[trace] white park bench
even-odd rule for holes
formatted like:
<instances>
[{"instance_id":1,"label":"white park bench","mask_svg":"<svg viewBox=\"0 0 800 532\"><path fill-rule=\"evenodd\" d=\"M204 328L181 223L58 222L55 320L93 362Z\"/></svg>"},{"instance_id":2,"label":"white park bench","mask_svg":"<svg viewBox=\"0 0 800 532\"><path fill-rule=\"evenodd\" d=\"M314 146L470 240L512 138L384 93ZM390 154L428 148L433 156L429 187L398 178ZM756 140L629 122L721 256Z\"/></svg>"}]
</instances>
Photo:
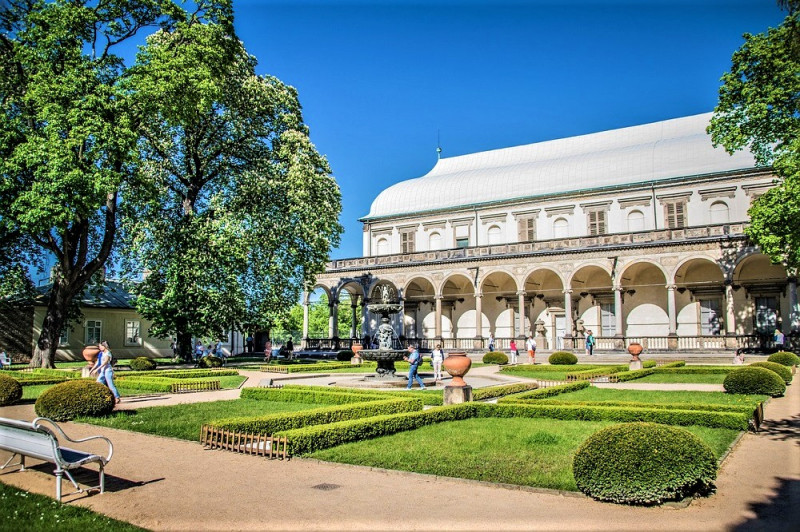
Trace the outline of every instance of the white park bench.
<instances>
[{"instance_id":1,"label":"white park bench","mask_svg":"<svg viewBox=\"0 0 800 532\"><path fill-rule=\"evenodd\" d=\"M0 448L13 454L0 469L15 465L21 465L21 471L25 471L25 456L55 464L56 486L56 499L61 502L62 490L62 475L65 474L76 489L76 494L85 491L79 487L69 471L96 461L99 465L99 485L87 489L99 489L100 493L104 493L104 466L112 459L113 447L110 441L101 435L77 440L70 439L55 422L46 418L37 418L30 422L4 418L0 418ZM103 440L108 444L108 455L104 456L60 446L59 439L73 443L80 443L98 439ZM10 464L16 455L20 457L20 463ZM48 427L41 423L46 422Z\"/></svg>"}]
</instances>

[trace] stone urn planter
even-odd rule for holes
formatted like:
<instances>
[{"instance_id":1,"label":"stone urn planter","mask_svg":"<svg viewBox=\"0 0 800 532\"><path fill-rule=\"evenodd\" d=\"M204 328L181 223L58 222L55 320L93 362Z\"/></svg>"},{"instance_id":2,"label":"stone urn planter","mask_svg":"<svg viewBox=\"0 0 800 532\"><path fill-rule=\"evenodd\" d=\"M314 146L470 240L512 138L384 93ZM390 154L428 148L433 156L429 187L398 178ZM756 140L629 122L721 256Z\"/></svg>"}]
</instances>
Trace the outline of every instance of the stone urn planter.
<instances>
[{"instance_id":1,"label":"stone urn planter","mask_svg":"<svg viewBox=\"0 0 800 532\"><path fill-rule=\"evenodd\" d=\"M99 349L97 346L89 345L83 349L82 354L83 358L87 361L88 365L92 366L96 361L99 353Z\"/></svg>"},{"instance_id":2,"label":"stone urn planter","mask_svg":"<svg viewBox=\"0 0 800 532\"><path fill-rule=\"evenodd\" d=\"M638 343L634 342L628 345L628 352L632 355L632 359L629 363L629 370L635 370L642 369L642 364L639 356L643 350L643 346Z\"/></svg>"},{"instance_id":3,"label":"stone urn planter","mask_svg":"<svg viewBox=\"0 0 800 532\"><path fill-rule=\"evenodd\" d=\"M463 352L452 352L443 360L443 366L448 373L453 377L452 382L447 386L458 387L466 387L467 385L463 378L469 370L472 363L470 358Z\"/></svg>"}]
</instances>

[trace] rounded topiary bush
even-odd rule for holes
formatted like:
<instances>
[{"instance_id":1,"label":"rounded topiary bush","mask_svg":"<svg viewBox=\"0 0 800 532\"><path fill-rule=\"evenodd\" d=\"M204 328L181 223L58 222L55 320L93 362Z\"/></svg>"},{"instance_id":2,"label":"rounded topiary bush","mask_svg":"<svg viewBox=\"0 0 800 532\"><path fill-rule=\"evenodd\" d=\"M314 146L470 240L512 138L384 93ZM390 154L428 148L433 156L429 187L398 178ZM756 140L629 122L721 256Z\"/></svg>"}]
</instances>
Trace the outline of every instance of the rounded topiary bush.
<instances>
[{"instance_id":1,"label":"rounded topiary bush","mask_svg":"<svg viewBox=\"0 0 800 532\"><path fill-rule=\"evenodd\" d=\"M762 361L758 362L752 363L748 366L753 367L762 367L774 372L783 379L786 384L790 383L792 379L792 375L790 370L785 366L781 364L773 362L767 361Z\"/></svg>"},{"instance_id":2,"label":"rounded topiary bush","mask_svg":"<svg viewBox=\"0 0 800 532\"><path fill-rule=\"evenodd\" d=\"M509 360L507 355L505 353L494 351L496 352L487 352L483 357L482 361L486 364L501 364L499 365L507 364Z\"/></svg>"},{"instance_id":3,"label":"rounded topiary bush","mask_svg":"<svg viewBox=\"0 0 800 532\"><path fill-rule=\"evenodd\" d=\"M684 429L660 424L640 422L616 425L602 429L591 436L578 448L573 460L573 472L578 488L587 495L599 500L620 503L649 505L682 498L699 493L707 493L713 489L717 468L717 461L711 448L698 437Z\"/></svg>"},{"instance_id":4,"label":"rounded topiary bush","mask_svg":"<svg viewBox=\"0 0 800 532\"><path fill-rule=\"evenodd\" d=\"M35 411L38 416L49 418L56 421L67 421L82 416L105 416L113 412L115 401L114 396L107 387L97 382L89 380L75 380L57 384L46 390L40 395L35 404Z\"/></svg>"},{"instance_id":5,"label":"rounded topiary bush","mask_svg":"<svg viewBox=\"0 0 800 532\"><path fill-rule=\"evenodd\" d=\"M198 360L198 366L201 368L210 368L221 367L223 363L222 359L215 356L211 355L209 356L203 357Z\"/></svg>"},{"instance_id":6,"label":"rounded topiary bush","mask_svg":"<svg viewBox=\"0 0 800 532\"><path fill-rule=\"evenodd\" d=\"M736 394L763 394L775 397L785 394L786 385L783 379L776 373L765 368L749 366L731 371L724 380L723 385L727 393Z\"/></svg>"},{"instance_id":7,"label":"rounded topiary bush","mask_svg":"<svg viewBox=\"0 0 800 532\"><path fill-rule=\"evenodd\" d=\"M337 354L336 357L337 361L350 361L355 355L353 351L348 349L344 350L340 350Z\"/></svg>"},{"instance_id":8,"label":"rounded topiary bush","mask_svg":"<svg viewBox=\"0 0 800 532\"><path fill-rule=\"evenodd\" d=\"M13 404L20 400L22 396L22 385L15 379L6 375L0 374L0 406L4 406Z\"/></svg>"},{"instance_id":9,"label":"rounded topiary bush","mask_svg":"<svg viewBox=\"0 0 800 532\"><path fill-rule=\"evenodd\" d=\"M146 357L139 357L132 359L129 363L131 370L138 371L147 371L154 370L158 367L156 361Z\"/></svg>"},{"instance_id":10,"label":"rounded topiary bush","mask_svg":"<svg viewBox=\"0 0 800 532\"><path fill-rule=\"evenodd\" d=\"M772 362L791 367L791 366L800 365L800 358L795 354L791 352L782 351L770 355L767 359L768 362Z\"/></svg>"},{"instance_id":11,"label":"rounded topiary bush","mask_svg":"<svg viewBox=\"0 0 800 532\"><path fill-rule=\"evenodd\" d=\"M577 356L572 353L564 351L557 351L552 353L548 359L548 362L552 365L572 365L577 364L578 360Z\"/></svg>"}]
</instances>

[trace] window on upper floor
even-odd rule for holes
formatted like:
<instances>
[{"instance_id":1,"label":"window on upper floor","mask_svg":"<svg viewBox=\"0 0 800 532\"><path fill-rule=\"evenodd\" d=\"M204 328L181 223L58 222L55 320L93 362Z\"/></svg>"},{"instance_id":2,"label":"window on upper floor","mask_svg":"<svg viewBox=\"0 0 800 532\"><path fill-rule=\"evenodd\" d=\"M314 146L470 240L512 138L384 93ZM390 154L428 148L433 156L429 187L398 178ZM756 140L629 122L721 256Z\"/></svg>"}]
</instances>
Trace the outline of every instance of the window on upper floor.
<instances>
[{"instance_id":1,"label":"window on upper floor","mask_svg":"<svg viewBox=\"0 0 800 532\"><path fill-rule=\"evenodd\" d=\"M413 253L415 250L415 237L416 229L407 229L409 230L404 230L400 233L401 239L401 253Z\"/></svg>"},{"instance_id":2,"label":"window on upper floor","mask_svg":"<svg viewBox=\"0 0 800 532\"><path fill-rule=\"evenodd\" d=\"M729 207L725 202L721 201L715 201L709 206L710 220L710 224L725 224L730 221L729 216Z\"/></svg>"},{"instance_id":3,"label":"window on upper floor","mask_svg":"<svg viewBox=\"0 0 800 532\"><path fill-rule=\"evenodd\" d=\"M567 238L569 235L569 226L568 221L564 218L559 217L553 223L553 234L554 238Z\"/></svg>"},{"instance_id":4,"label":"window on upper floor","mask_svg":"<svg viewBox=\"0 0 800 532\"><path fill-rule=\"evenodd\" d=\"M532 242L536 240L536 217L532 216L518 218L518 242Z\"/></svg>"},{"instance_id":5,"label":"window on upper floor","mask_svg":"<svg viewBox=\"0 0 800 532\"><path fill-rule=\"evenodd\" d=\"M501 244L503 239L502 238L502 231L500 227L496 225L493 225L489 227L487 234L488 238L488 244L493 245Z\"/></svg>"},{"instance_id":6,"label":"window on upper floor","mask_svg":"<svg viewBox=\"0 0 800 532\"><path fill-rule=\"evenodd\" d=\"M390 252L390 244L388 238L379 238L377 242L376 248L377 255L388 255Z\"/></svg>"},{"instance_id":7,"label":"window on upper floor","mask_svg":"<svg viewBox=\"0 0 800 532\"><path fill-rule=\"evenodd\" d=\"M432 251L434 250L438 250L442 249L442 243L441 234L437 232L432 232L429 236L429 244L428 249Z\"/></svg>"},{"instance_id":8,"label":"window on upper floor","mask_svg":"<svg viewBox=\"0 0 800 532\"><path fill-rule=\"evenodd\" d=\"M467 237L460 237L456 239L456 247L459 248L465 248L469 247L469 238Z\"/></svg>"},{"instance_id":9,"label":"window on upper floor","mask_svg":"<svg viewBox=\"0 0 800 532\"><path fill-rule=\"evenodd\" d=\"M627 216L627 228L629 232L634 232L641 231L645 230L644 215L642 211L636 210L630 211Z\"/></svg>"},{"instance_id":10,"label":"window on upper floor","mask_svg":"<svg viewBox=\"0 0 800 532\"><path fill-rule=\"evenodd\" d=\"M587 212L587 233L591 236L607 234L607 221L606 223L607 213L605 210L591 210Z\"/></svg>"},{"instance_id":11,"label":"window on upper floor","mask_svg":"<svg viewBox=\"0 0 800 532\"><path fill-rule=\"evenodd\" d=\"M677 229L685 227L687 224L686 214L687 210L687 204L685 200L668 201L664 203L665 221L666 227L670 229Z\"/></svg>"}]
</instances>

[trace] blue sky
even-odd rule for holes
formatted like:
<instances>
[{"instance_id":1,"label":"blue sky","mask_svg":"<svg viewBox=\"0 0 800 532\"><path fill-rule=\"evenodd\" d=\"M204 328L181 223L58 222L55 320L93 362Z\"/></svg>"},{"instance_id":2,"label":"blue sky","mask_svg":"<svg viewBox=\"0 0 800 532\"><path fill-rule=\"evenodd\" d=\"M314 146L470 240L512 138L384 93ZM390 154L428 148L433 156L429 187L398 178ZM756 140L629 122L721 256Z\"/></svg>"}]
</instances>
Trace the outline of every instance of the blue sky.
<instances>
[{"instance_id":1,"label":"blue sky","mask_svg":"<svg viewBox=\"0 0 800 532\"><path fill-rule=\"evenodd\" d=\"M785 16L773 0L549 1L414 1L234 0L236 30L249 52L259 59L258 73L272 75L297 88L314 144L328 159L342 191L343 209L340 220L345 229L340 246L332 251L331 258L362 256L362 224L356 220L366 215L373 200L387 185L426 174L436 162L437 131L445 157L605 130L711 111L716 103L720 76L730 68L731 53L743 43L742 33L760 33L779 24Z\"/></svg>"}]
</instances>

